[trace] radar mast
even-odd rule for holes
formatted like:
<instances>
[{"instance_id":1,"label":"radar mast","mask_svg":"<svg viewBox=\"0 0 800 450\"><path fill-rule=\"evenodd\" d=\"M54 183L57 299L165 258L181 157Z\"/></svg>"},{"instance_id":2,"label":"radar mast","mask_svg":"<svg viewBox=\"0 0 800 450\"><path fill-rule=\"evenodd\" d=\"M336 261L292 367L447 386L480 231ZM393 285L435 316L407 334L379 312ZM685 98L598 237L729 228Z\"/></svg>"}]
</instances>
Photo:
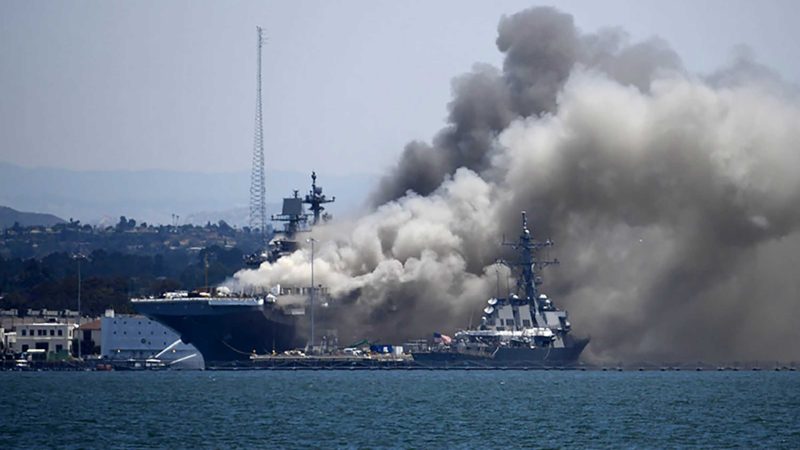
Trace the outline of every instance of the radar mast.
<instances>
[{"instance_id":1,"label":"radar mast","mask_svg":"<svg viewBox=\"0 0 800 450\"><path fill-rule=\"evenodd\" d=\"M323 187L315 185L317 177L315 171L312 171L311 177L312 179L312 185L310 190L303 200L303 203L310 205L309 208L312 211L313 215L312 225L317 225L321 216L321 212L325 210L323 204L330 203L335 201L335 195L329 199L323 194ZM330 217L326 214L321 217L326 220Z\"/></svg>"},{"instance_id":2,"label":"radar mast","mask_svg":"<svg viewBox=\"0 0 800 450\"><path fill-rule=\"evenodd\" d=\"M534 240L528 227L526 211L522 211L522 230L517 242L509 242L504 240L503 245L513 247L520 255L520 259L515 263L509 263L513 265L521 266L522 272L522 277L517 280L517 287L519 292L524 292L526 302L533 304L537 317L543 309L543 305L539 303L539 294L537 286L542 283L541 278L536 276L537 272L547 266L560 263L557 259L549 260L538 259L534 254L539 250L543 248L551 247L555 244L549 239L543 242Z\"/></svg>"}]
</instances>

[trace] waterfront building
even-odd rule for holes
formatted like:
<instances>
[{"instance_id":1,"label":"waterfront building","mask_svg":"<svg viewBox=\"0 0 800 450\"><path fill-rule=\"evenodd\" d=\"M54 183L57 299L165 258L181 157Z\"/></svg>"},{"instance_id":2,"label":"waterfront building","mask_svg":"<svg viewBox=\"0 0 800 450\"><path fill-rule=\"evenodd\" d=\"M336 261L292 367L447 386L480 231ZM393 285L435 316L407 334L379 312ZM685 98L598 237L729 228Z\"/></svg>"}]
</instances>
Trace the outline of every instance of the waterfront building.
<instances>
[{"instance_id":1,"label":"waterfront building","mask_svg":"<svg viewBox=\"0 0 800 450\"><path fill-rule=\"evenodd\" d=\"M16 353L26 352L33 349L42 350L46 353L54 353L69 354L72 350L72 342L76 326L73 324L61 323L34 323L21 325L16 328L16 341L12 350Z\"/></svg>"},{"instance_id":2,"label":"waterfront building","mask_svg":"<svg viewBox=\"0 0 800 450\"><path fill-rule=\"evenodd\" d=\"M77 331L76 338L79 342L79 347L81 352L81 356L86 355L99 355L101 352L101 343L102 339L101 330L101 319L96 319L82 324L81 324Z\"/></svg>"},{"instance_id":3,"label":"waterfront building","mask_svg":"<svg viewBox=\"0 0 800 450\"><path fill-rule=\"evenodd\" d=\"M57 322L69 324L85 322L88 318L79 318L77 312L71 310L53 311L44 309L40 310L29 309L21 311L17 309L4 309L0 311L0 328L4 328L7 330L15 330L25 325L49 322L53 323Z\"/></svg>"}]
</instances>

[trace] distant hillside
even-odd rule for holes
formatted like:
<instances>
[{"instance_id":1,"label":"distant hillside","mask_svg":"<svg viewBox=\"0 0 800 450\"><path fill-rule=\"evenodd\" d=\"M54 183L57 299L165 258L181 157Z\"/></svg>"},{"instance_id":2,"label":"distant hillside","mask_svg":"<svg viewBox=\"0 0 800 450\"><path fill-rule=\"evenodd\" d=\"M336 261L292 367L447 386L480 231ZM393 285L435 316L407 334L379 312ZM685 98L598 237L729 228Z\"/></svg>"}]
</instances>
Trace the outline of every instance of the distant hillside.
<instances>
[{"instance_id":1,"label":"distant hillside","mask_svg":"<svg viewBox=\"0 0 800 450\"><path fill-rule=\"evenodd\" d=\"M49 211L62 217L77 219L84 223L113 225L123 216L152 224L171 224L178 215L180 224L190 221L203 224L207 221L215 223L222 218L232 225L241 225L247 221L238 217L248 208L250 177L249 172L229 173L193 173L173 171L76 171L48 168L28 168L0 162L0 204L21 210ZM278 208L283 197L291 196L295 188L303 195L311 187L310 171L315 168L319 176L318 182L324 187L326 196L336 196L336 202L326 209L337 218L361 208L379 178L369 174L333 175L323 169L310 167L307 173L267 170L266 177L268 207Z\"/></svg>"},{"instance_id":2,"label":"distant hillside","mask_svg":"<svg viewBox=\"0 0 800 450\"><path fill-rule=\"evenodd\" d=\"M36 225L47 226L51 226L56 224L65 222L64 220L52 214L26 212L19 211L5 206L0 206L0 229L5 229L11 227L16 222L23 226L32 226Z\"/></svg>"}]
</instances>

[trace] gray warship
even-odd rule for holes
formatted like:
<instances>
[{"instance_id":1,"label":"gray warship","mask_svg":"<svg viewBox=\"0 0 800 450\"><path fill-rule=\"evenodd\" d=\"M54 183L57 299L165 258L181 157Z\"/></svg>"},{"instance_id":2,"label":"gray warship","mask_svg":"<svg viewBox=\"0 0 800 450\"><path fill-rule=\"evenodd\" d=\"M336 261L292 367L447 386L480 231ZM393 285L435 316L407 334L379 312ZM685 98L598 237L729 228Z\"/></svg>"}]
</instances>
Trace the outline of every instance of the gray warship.
<instances>
[{"instance_id":1,"label":"gray warship","mask_svg":"<svg viewBox=\"0 0 800 450\"><path fill-rule=\"evenodd\" d=\"M427 351L412 352L413 359L420 365L439 367L528 368L545 367L565 367L574 366L583 350L589 342L589 338L575 338L572 334L567 311L559 310L547 295L538 291L543 279L537 274L547 265L558 264L558 260L541 260L536 258L537 251L554 245L550 240L540 242L533 239L528 228L526 212L522 212L522 232L516 242L503 242L503 245L514 247L520 257L517 262L505 262L510 268L519 268L516 293L508 295L504 299L499 296L488 299L478 328L457 331L452 337L435 333L434 345Z\"/></svg>"}]
</instances>

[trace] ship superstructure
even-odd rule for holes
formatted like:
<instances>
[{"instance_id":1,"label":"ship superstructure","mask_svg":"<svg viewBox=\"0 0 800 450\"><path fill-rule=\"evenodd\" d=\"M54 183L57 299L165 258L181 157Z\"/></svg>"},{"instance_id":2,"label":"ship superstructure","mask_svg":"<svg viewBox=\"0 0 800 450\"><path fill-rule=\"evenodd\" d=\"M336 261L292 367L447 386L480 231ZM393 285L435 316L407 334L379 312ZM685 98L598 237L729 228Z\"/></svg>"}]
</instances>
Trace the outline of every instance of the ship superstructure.
<instances>
[{"instance_id":1,"label":"ship superstructure","mask_svg":"<svg viewBox=\"0 0 800 450\"><path fill-rule=\"evenodd\" d=\"M298 233L310 230L310 226L316 225L321 221L327 221L332 218L328 213L322 214L325 209L322 205L335 201L335 196L330 198L323 194L323 187L316 185L317 175L313 170L311 175L312 181L311 190L303 197L299 197L299 190L294 190L292 196L283 199L281 214L271 215L271 221L283 223L283 228L275 232L275 236L271 239L263 251L245 256L245 262L248 266L257 267L264 262L275 262L280 258L296 251L299 247L297 240ZM306 212L304 205L309 205L310 214Z\"/></svg>"},{"instance_id":2,"label":"ship superstructure","mask_svg":"<svg viewBox=\"0 0 800 450\"><path fill-rule=\"evenodd\" d=\"M312 171L311 177L312 181L311 189L308 194L307 193L302 202L309 205L309 210L313 213L312 225L317 225L321 219L327 221L331 219L331 216L327 213L321 214L325 209L324 204L335 202L335 196L329 198L323 193L323 189L321 186L317 186L316 182L317 176L315 171Z\"/></svg>"},{"instance_id":3,"label":"ship superstructure","mask_svg":"<svg viewBox=\"0 0 800 450\"><path fill-rule=\"evenodd\" d=\"M527 215L522 212L522 231L517 241L502 243L514 248L519 256L518 261L505 263L518 270L517 292L504 298L499 296L490 298L484 308L479 327L456 332L452 338L438 334L435 345L430 351L413 353L414 359L422 364L462 366L492 366L524 367L571 364L576 361L590 339L576 339L571 334L571 325L566 311L558 309L550 298L539 290L542 280L538 273L547 265L558 264L557 260L537 259L536 254L540 250L554 245L550 240L540 242L533 239L528 228Z\"/></svg>"}]
</instances>

